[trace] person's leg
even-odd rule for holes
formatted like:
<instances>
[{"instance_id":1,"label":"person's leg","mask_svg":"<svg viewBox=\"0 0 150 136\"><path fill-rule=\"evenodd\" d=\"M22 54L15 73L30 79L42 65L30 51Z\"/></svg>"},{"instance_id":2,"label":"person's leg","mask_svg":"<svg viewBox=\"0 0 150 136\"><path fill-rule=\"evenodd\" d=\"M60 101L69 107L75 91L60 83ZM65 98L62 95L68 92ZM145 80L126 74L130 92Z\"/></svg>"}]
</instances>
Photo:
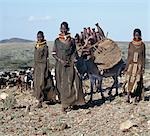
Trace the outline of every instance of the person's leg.
<instances>
[{"instance_id":1,"label":"person's leg","mask_svg":"<svg viewBox=\"0 0 150 136\"><path fill-rule=\"evenodd\" d=\"M127 102L130 103L131 103L131 92L129 90L127 93Z\"/></svg>"},{"instance_id":2,"label":"person's leg","mask_svg":"<svg viewBox=\"0 0 150 136\"><path fill-rule=\"evenodd\" d=\"M37 70L34 72L36 72L35 75L35 89L34 87L35 92L35 96L38 101L37 106L35 107L40 108L42 107L42 103L44 99L44 91L43 93L45 85L44 72L44 66L41 64L40 63L37 67Z\"/></svg>"},{"instance_id":3,"label":"person's leg","mask_svg":"<svg viewBox=\"0 0 150 136\"><path fill-rule=\"evenodd\" d=\"M138 85L137 90L138 88L137 92L138 90L138 96L137 97L138 99L137 100L139 101L144 99L144 90L143 81L143 77L141 77L140 82L139 80Z\"/></svg>"}]
</instances>

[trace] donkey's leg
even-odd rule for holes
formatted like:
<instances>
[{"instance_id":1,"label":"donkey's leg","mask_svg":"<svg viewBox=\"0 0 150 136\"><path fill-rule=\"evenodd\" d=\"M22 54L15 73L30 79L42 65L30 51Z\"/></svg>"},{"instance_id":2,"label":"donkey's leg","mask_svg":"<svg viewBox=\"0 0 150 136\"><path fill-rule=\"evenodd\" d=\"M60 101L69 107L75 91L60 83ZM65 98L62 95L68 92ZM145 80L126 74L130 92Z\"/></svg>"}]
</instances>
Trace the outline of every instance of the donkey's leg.
<instances>
[{"instance_id":1,"label":"donkey's leg","mask_svg":"<svg viewBox=\"0 0 150 136\"><path fill-rule=\"evenodd\" d=\"M114 81L114 82L109 92L108 91L108 95L111 95L112 94L112 90L115 86L116 90L116 94L115 94L117 97L118 93L118 77L116 76L112 76L112 77Z\"/></svg>"},{"instance_id":2,"label":"donkey's leg","mask_svg":"<svg viewBox=\"0 0 150 136\"><path fill-rule=\"evenodd\" d=\"M103 77L101 77L103 76L99 77L98 81L99 85L98 86L98 90L101 94L102 100L105 100L105 97L103 93L102 86L102 81Z\"/></svg>"},{"instance_id":3,"label":"donkey's leg","mask_svg":"<svg viewBox=\"0 0 150 136\"><path fill-rule=\"evenodd\" d=\"M144 100L144 91L145 91L143 83L143 76L140 81L141 88L141 92L139 97L139 101L142 100Z\"/></svg>"},{"instance_id":4,"label":"donkey's leg","mask_svg":"<svg viewBox=\"0 0 150 136\"><path fill-rule=\"evenodd\" d=\"M94 82L90 81L90 101L92 101L93 97L93 83Z\"/></svg>"},{"instance_id":5,"label":"donkey's leg","mask_svg":"<svg viewBox=\"0 0 150 136\"><path fill-rule=\"evenodd\" d=\"M125 100L129 103L131 103L131 92L129 90L127 93L127 100Z\"/></svg>"},{"instance_id":6,"label":"donkey's leg","mask_svg":"<svg viewBox=\"0 0 150 136\"><path fill-rule=\"evenodd\" d=\"M94 100L93 99L93 88L95 83L95 79L92 78L92 76L89 76L90 82L90 101Z\"/></svg>"},{"instance_id":7,"label":"donkey's leg","mask_svg":"<svg viewBox=\"0 0 150 136\"><path fill-rule=\"evenodd\" d=\"M113 75L112 77L114 81L113 84L110 89L108 93L109 96L112 95L112 89L114 88L115 84L116 80L115 82L115 77Z\"/></svg>"},{"instance_id":8,"label":"donkey's leg","mask_svg":"<svg viewBox=\"0 0 150 136\"><path fill-rule=\"evenodd\" d=\"M115 95L118 96L118 76L116 74L115 79L115 81L116 93Z\"/></svg>"}]
</instances>

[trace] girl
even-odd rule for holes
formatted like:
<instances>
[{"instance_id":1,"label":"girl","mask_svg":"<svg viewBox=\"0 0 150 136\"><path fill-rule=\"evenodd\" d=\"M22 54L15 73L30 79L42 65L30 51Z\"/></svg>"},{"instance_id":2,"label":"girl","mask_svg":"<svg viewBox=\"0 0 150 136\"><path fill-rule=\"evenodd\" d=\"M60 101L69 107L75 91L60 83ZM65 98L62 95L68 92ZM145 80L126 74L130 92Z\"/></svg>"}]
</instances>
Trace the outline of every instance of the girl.
<instances>
[{"instance_id":1,"label":"girl","mask_svg":"<svg viewBox=\"0 0 150 136\"><path fill-rule=\"evenodd\" d=\"M139 29L135 29L133 33L133 41L129 43L128 51L127 64L125 69L126 73L126 86L128 97L127 101L130 102L131 96L135 97L135 102L138 101L140 101L142 97L143 85L143 75L145 67L145 45L142 40L141 35L141 30Z\"/></svg>"},{"instance_id":2,"label":"girl","mask_svg":"<svg viewBox=\"0 0 150 136\"><path fill-rule=\"evenodd\" d=\"M42 102L47 99L51 99L55 100L55 95L52 94L55 94L54 89L55 91L54 85L51 74L50 73L48 69L48 47L45 39L44 38L44 33L41 31L40 30L37 34L37 42L35 47L34 56L34 63L35 61L34 70L34 94L38 101L38 105L37 106L38 108L42 107ZM48 95L50 94L51 96Z\"/></svg>"},{"instance_id":3,"label":"girl","mask_svg":"<svg viewBox=\"0 0 150 136\"><path fill-rule=\"evenodd\" d=\"M68 24L67 22L62 22L60 28L60 33L58 38L56 38L52 54L53 56L56 60L56 85L59 92L62 106L62 111L65 112L66 112L69 107L76 105L80 105L84 104L84 96L82 90L82 84L81 80L78 75L76 69L74 65L74 62L76 54L76 47L74 39L70 36Z\"/></svg>"}]
</instances>

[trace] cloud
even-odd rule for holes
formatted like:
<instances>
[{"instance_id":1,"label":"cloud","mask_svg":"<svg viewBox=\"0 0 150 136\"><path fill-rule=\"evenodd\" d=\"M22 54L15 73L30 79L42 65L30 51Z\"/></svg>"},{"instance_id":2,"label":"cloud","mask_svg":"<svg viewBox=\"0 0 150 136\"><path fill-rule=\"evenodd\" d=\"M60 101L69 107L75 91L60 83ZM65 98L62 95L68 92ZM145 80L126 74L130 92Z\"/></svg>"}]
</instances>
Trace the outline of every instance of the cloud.
<instances>
[{"instance_id":1,"label":"cloud","mask_svg":"<svg viewBox=\"0 0 150 136\"><path fill-rule=\"evenodd\" d=\"M50 16L29 16L28 19L29 22L38 21L48 21L54 19Z\"/></svg>"}]
</instances>

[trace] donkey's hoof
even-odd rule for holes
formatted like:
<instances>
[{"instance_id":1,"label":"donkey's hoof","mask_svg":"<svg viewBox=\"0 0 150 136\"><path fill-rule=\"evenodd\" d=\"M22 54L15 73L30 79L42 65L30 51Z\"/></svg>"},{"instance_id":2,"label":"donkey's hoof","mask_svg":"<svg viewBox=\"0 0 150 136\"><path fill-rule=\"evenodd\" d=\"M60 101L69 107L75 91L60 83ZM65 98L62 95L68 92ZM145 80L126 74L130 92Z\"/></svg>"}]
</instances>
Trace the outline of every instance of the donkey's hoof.
<instances>
[{"instance_id":1,"label":"donkey's hoof","mask_svg":"<svg viewBox=\"0 0 150 136\"><path fill-rule=\"evenodd\" d=\"M102 99L104 101L107 99L103 96Z\"/></svg>"},{"instance_id":2,"label":"donkey's hoof","mask_svg":"<svg viewBox=\"0 0 150 136\"><path fill-rule=\"evenodd\" d=\"M115 96L118 96L120 94L116 93Z\"/></svg>"},{"instance_id":3,"label":"donkey's hoof","mask_svg":"<svg viewBox=\"0 0 150 136\"><path fill-rule=\"evenodd\" d=\"M88 102L88 103L92 103L93 102L91 98Z\"/></svg>"}]
</instances>

